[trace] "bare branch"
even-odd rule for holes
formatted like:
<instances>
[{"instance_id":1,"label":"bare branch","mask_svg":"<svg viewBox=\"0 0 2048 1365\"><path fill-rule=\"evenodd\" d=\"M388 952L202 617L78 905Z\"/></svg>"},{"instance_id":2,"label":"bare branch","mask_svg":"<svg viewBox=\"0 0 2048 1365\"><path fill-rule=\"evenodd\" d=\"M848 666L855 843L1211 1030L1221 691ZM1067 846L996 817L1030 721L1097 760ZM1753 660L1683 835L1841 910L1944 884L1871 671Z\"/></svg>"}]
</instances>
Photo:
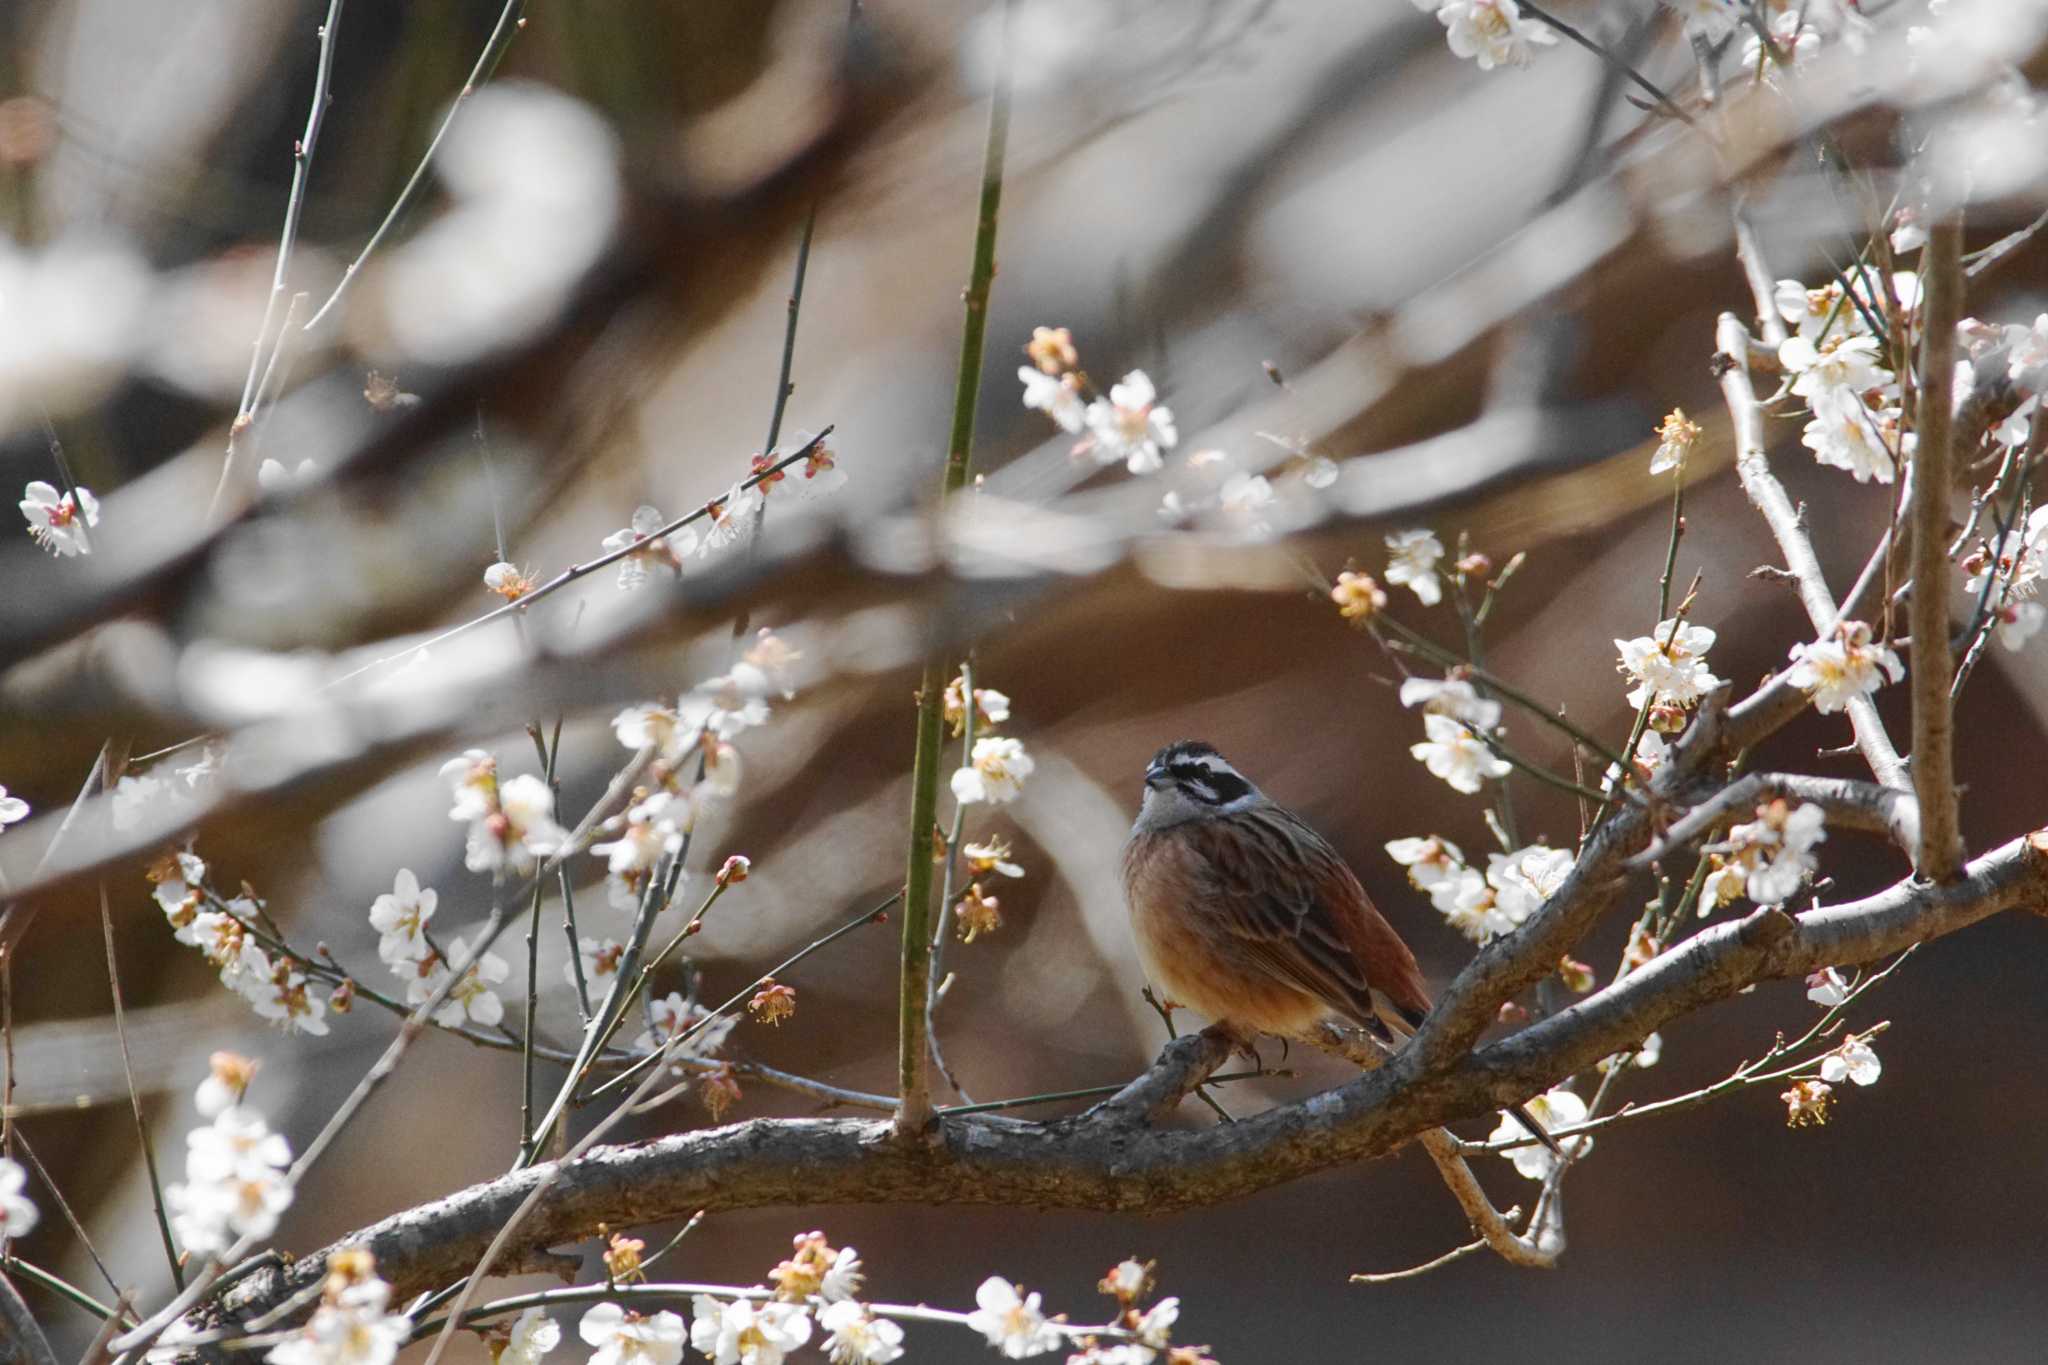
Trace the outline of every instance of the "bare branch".
<instances>
[{"instance_id":1,"label":"bare branch","mask_svg":"<svg viewBox=\"0 0 2048 1365\"><path fill-rule=\"evenodd\" d=\"M1941 882L1955 875L1964 857L1953 763L1952 660L1949 648L1949 503L1953 462L1951 380L1955 368L1956 332L1963 286L1960 262L1962 226L1959 212L1932 227L1921 268L1925 291L1914 481L1909 510L1913 591L1908 610L1913 643L1911 678L1913 750L1912 776L1921 815L1917 864L1921 877Z\"/></svg>"}]
</instances>

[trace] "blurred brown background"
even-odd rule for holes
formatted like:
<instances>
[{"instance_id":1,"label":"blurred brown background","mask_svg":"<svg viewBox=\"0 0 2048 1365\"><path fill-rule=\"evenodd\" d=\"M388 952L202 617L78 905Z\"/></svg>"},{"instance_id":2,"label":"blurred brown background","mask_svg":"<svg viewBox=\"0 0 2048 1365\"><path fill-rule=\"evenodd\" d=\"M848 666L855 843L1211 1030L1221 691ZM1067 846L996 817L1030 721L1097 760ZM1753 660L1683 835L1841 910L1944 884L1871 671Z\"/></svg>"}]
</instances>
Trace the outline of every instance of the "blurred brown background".
<instances>
[{"instance_id":1,"label":"blurred brown background","mask_svg":"<svg viewBox=\"0 0 2048 1365\"><path fill-rule=\"evenodd\" d=\"M1357 457L1500 414L1542 414L1545 434L1515 450L1465 446L1425 474L1471 491L1399 517L1304 532L1278 560L1205 541L1024 604L978 647L976 682L1003 689L1039 766L1022 801L969 823L1012 835L1029 878L1001 887L1006 928L946 957L960 978L941 1014L951 1062L977 1100L1119 1081L1161 1041L1123 925L1113 871L1144 759L1170 739L1206 737L1343 849L1440 986L1470 951L1406 885L1380 845L1423 832L1486 848L1478 807L1423 773L1384 660L1286 567L1378 566L1382 532L1413 523L1528 562L1497 611L1490 665L1608 736L1628 724L1610 642L1653 626L1669 506L1645 473L1652 427L1675 404L1707 421L1678 575L1704 574L1697 619L1720 630L1715 671L1747 684L1808 634L1791 592L1747 575L1778 556L1734 481L1707 365L1715 313L1748 310L1718 197L1629 184L1610 250L1523 232L1613 163L1585 150L1643 122L1593 56L1560 46L1527 70L1481 73L1445 52L1441 28L1406 4L1034 0L1017 5L1018 94L976 458L993 488L1023 498L1058 490L1065 446L1017 402L1012 372L1034 324L1068 325L1098 379L1145 367L1179 417L1184 443L1259 458L1263 429ZM1476 1258L1396 1287L1351 1287L1345 1276L1425 1261L1467 1235L1427 1163L1410 1153L1217 1208L1150 1221L967 1209L796 1209L714 1216L667 1264L675 1278L754 1282L810 1226L862 1249L876 1298L963 1306L987 1273L1020 1279L1081 1319L1107 1266L1135 1252L1184 1300L1181 1335L1229 1362L1359 1359L2001 1361L2040 1358L2048 1088L2034 1059L2047 1016L2040 922L2010 915L1924 951L1871 1000L1886 1071L1823 1128L1789 1132L1770 1092L1610 1131L1571 1184L1565 1267L1540 1276ZM993 33L988 16L941 5L868 3L849 46L840 3L535 5L499 76L551 84L593 108L618 138L629 231L647 232L647 204L748 183L838 119L845 135L750 217L657 237L646 287L567 341L540 397L485 396L515 561L545 572L586 556L644 500L681 511L739 478L766 425L800 219L818 206L787 431L835 424L848 523L886 519L931 486L945 437ZM105 493L181 453L219 452L261 312L325 5L244 0L31 0L0 10L0 99L37 137L0 169L0 200L21 254L86 234L117 239L155 274L110 378L54 414L81 481ZM757 875L711 919L695 953L710 999L898 883L912 721L904 617L872 618L884 672L802 696L746 741L746 799L695 839L693 869L746 851ZM268 553L329 593L255 601L215 576L145 609L174 650L212 633L281 647L336 644L477 614L493 535L465 425L360 485L339 514L399 532L396 586L311 532ZM125 1282L164 1288L109 1021L91 888L46 903L12 981L22 1125ZM294 936L375 971L366 907L403 865L442 891L441 924L480 919L488 887L464 871L435 764L471 742L530 764L518 731L470 734L365 789L205 830L199 847L224 877L260 887ZM355 4L344 15L294 283L319 295L382 217L499 14L495 3ZM318 1043L267 1034L168 933L138 874L110 884L135 1045L160 1152L175 1164L206 1053L227 1045L265 1058L258 1101L299 1144L391 1037L391 1019L361 1008ZM507 1167L518 1121L518 1059L431 1038L300 1192L278 1244L299 1250ZM190 732L123 692L121 668L85 648L23 664L0 686L0 781L45 813L67 803L113 724L145 751ZM802 1008L778 1031L742 1024L735 1053L866 1091L891 1087L895 931L864 932L796 973ZM1967 830L1976 848L2040 824L2048 668L1993 648L1959 713ZM1811 1015L1789 984L1690 1019L1625 1093L1646 1099L1711 1082ZM1791 423L1774 424L1776 459L1841 586L1889 512L1889 493L1812 466ZM1755 210L1776 272L1806 277L1850 251L1837 196L1796 156L1761 185ZM445 371L353 317L341 344L305 356L291 383L351 397L373 365L434 400ZM1649 4L1566 8L1680 88L1683 44ZM596 706L565 730L566 807L580 813L621 757ZM1830 899L1866 894L1906 871L1887 846L1839 833L1822 849ZM1969 311L2005 323L2040 312L2048 270L2032 248L1976 287ZM1807 717L1757 762L1855 776L1840 718ZM2039 174L2025 170L1973 219L1978 246L2039 210ZM92 1272L46 1199L24 1253L86 1283ZM1568 797L1522 784L1522 832L1568 844L1579 819ZM1298 1077L1228 1090L1238 1111L1337 1082L1342 1072L1297 1054ZM33 420L0 438L0 484L50 477ZM1891 119L1869 114L1847 131L1888 186ZM567 1023L557 931L543 938L544 1026ZM912 1359L983 1360L973 1338L912 1333ZM82 1313L36 1298L63 1348L89 1339ZM808 1113L805 1101L752 1086L739 1114ZM1579 955L1610 974L1625 930L1616 921ZM1532 1194L1502 1161L1481 1172L1503 1206ZM401 225L401 241L448 210L437 189ZM1568 766L1549 735L1517 721L1519 745ZM585 924L614 934L591 873ZM1396 607L1452 644L1453 618ZM686 1100L647 1130L708 1121ZM1896 737L1907 732L1902 696L1880 697Z\"/></svg>"}]
</instances>

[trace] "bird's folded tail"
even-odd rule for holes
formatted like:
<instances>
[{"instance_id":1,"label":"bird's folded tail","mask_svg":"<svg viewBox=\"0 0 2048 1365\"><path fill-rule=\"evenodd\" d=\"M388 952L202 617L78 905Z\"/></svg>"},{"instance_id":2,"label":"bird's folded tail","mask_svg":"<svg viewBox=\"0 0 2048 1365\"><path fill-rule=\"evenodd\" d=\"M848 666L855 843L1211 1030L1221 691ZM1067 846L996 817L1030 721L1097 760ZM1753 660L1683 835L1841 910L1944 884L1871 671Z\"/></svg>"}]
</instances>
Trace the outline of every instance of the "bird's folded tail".
<instances>
[{"instance_id":1,"label":"bird's folded tail","mask_svg":"<svg viewBox=\"0 0 2048 1365\"><path fill-rule=\"evenodd\" d=\"M1553 1153L1562 1156L1563 1152L1560 1146L1541 1123L1532 1116L1522 1104L1508 1106L1506 1112Z\"/></svg>"}]
</instances>

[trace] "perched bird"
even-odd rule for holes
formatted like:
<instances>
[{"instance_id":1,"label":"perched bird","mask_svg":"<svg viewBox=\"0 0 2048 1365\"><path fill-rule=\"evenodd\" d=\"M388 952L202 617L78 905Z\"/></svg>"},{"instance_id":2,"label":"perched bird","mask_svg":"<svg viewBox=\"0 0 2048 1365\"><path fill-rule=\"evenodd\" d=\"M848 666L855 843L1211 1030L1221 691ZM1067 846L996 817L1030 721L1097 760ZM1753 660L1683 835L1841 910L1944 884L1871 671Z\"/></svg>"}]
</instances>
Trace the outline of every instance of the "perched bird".
<instances>
[{"instance_id":1,"label":"perched bird","mask_svg":"<svg viewBox=\"0 0 2048 1365\"><path fill-rule=\"evenodd\" d=\"M1392 1046L1411 1035L1427 1015L1432 1003L1411 950L1373 904L1343 858L1300 818L1268 798L1207 743L1185 740L1160 750L1145 770L1143 802L1124 853L1121 879L1137 945L1149 978L1166 999L1210 1017L1247 1046L1258 1033L1301 1039L1334 1014ZM1554 1151L1557 1146L1540 1125L1517 1105L1508 1112Z\"/></svg>"}]
</instances>

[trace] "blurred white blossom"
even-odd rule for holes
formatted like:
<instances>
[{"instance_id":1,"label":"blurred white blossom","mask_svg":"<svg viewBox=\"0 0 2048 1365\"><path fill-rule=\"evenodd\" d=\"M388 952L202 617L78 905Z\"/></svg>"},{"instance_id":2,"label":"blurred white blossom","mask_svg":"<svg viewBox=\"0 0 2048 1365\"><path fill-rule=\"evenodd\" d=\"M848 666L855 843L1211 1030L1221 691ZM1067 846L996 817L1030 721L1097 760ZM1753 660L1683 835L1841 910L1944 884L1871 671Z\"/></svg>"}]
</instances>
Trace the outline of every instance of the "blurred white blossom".
<instances>
[{"instance_id":1,"label":"blurred white blossom","mask_svg":"<svg viewBox=\"0 0 2048 1365\"><path fill-rule=\"evenodd\" d=\"M1542 23L1523 17L1516 0L1447 0L1437 9L1437 18L1446 28L1449 47L1456 56L1475 60L1481 70L1528 63L1535 47L1555 44L1558 36Z\"/></svg>"},{"instance_id":2,"label":"blurred white blossom","mask_svg":"<svg viewBox=\"0 0 2048 1365\"><path fill-rule=\"evenodd\" d=\"M1534 1180L1544 1180L1557 1165L1558 1157L1547 1148L1534 1140L1521 1123L1510 1115L1503 1113L1500 1122L1489 1135L1489 1142L1522 1141L1525 1145L1502 1153L1524 1177ZM1585 1101L1570 1090L1558 1088L1530 1099L1523 1107L1539 1124L1553 1133L1583 1123L1589 1114ZM1574 1158L1584 1156L1594 1146L1591 1136L1579 1136L1563 1140Z\"/></svg>"},{"instance_id":3,"label":"blurred white blossom","mask_svg":"<svg viewBox=\"0 0 2048 1365\"><path fill-rule=\"evenodd\" d=\"M23 1237L34 1228L40 1217L35 1205L23 1192L26 1179L25 1169L11 1158L0 1157L0 1241Z\"/></svg>"},{"instance_id":4,"label":"blurred white blossom","mask_svg":"<svg viewBox=\"0 0 2048 1365\"><path fill-rule=\"evenodd\" d=\"M1084 416L1090 435L1084 445L1102 465L1124 462L1130 473L1143 476L1163 468L1163 452L1177 445L1178 433L1171 410L1158 402L1155 386L1143 370L1133 370L1105 396L1090 402Z\"/></svg>"},{"instance_id":5,"label":"blurred white blossom","mask_svg":"<svg viewBox=\"0 0 2048 1365\"><path fill-rule=\"evenodd\" d=\"M1020 795L1022 784L1035 769L1035 762L1019 740L998 736L976 738L968 764L954 771L950 784L955 799L962 804L982 803L1005 804Z\"/></svg>"},{"instance_id":6,"label":"blurred white blossom","mask_svg":"<svg viewBox=\"0 0 2048 1365\"><path fill-rule=\"evenodd\" d=\"M1425 607L1441 601L1442 589L1435 567L1444 554L1444 547L1434 534L1426 529L1411 529L1387 535L1384 540L1390 556L1385 578L1391 586L1408 586Z\"/></svg>"}]
</instances>

